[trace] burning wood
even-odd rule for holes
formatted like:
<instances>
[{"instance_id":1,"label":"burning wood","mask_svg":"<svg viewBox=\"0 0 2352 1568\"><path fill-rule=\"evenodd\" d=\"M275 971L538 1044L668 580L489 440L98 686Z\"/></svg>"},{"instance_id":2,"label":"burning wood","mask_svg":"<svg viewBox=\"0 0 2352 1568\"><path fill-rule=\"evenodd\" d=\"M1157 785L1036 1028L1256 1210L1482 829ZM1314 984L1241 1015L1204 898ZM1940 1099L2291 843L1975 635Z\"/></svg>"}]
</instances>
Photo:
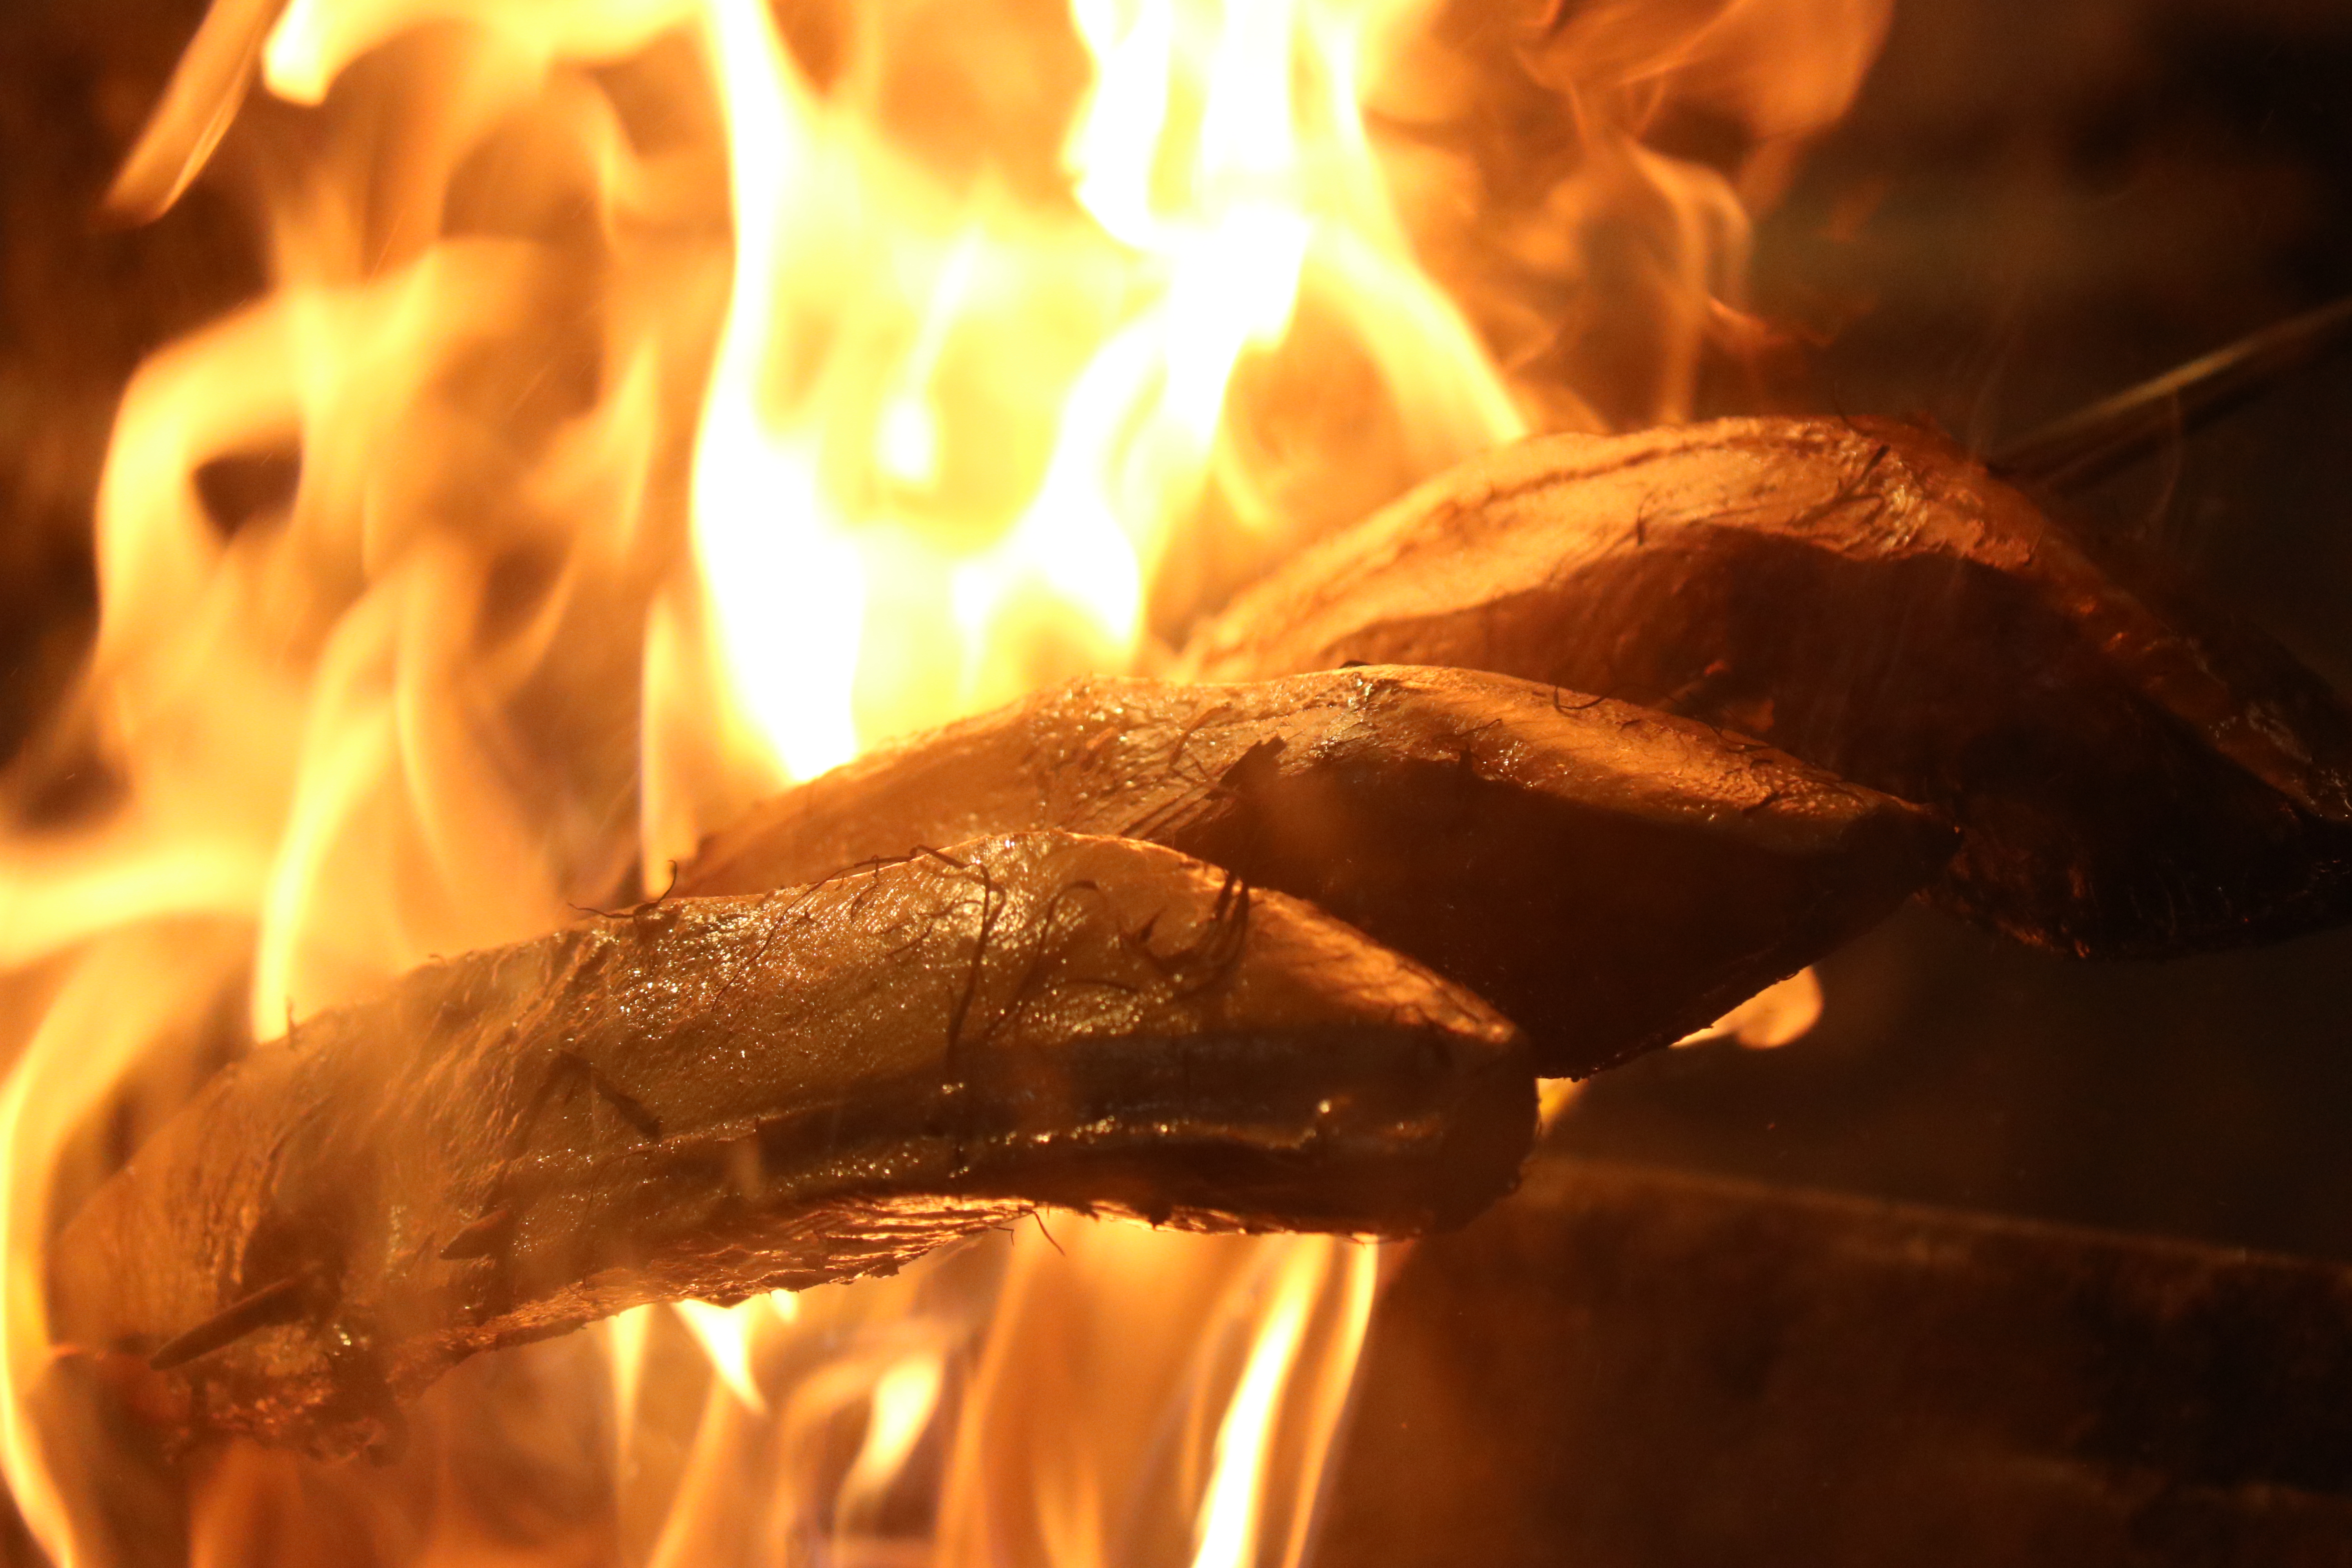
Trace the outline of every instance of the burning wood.
<instances>
[{"instance_id":1,"label":"burning wood","mask_svg":"<svg viewBox=\"0 0 2352 1568\"><path fill-rule=\"evenodd\" d=\"M1135 679L1086 680L860 759L772 800L711 840L678 881L682 893L746 893L814 880L845 865L983 833L1052 827L1152 840L1231 869L1252 883L1305 897L1492 1001L1528 1031L1545 1075L1582 1076L1696 1030L1883 916L1927 879L1951 846L1948 831L1927 815L1752 743L1626 705L1478 672L1391 668L1307 675L1255 685L1192 687Z\"/></svg>"},{"instance_id":2,"label":"burning wood","mask_svg":"<svg viewBox=\"0 0 2352 1568\"><path fill-rule=\"evenodd\" d=\"M891 1269L934 1245L1051 1202L1192 1226L1403 1235L1462 1220L1511 1185L1533 1129L1532 1076L1517 1033L1489 1007L1318 911L1159 847L1045 832L978 841L763 897L679 899L417 971L380 1001L323 1014L220 1076L75 1218L54 1252L61 1336L114 1357L146 1408L184 1434L232 1430L343 1452L397 1428L395 1404L473 1352L557 1332L641 1301L694 1296L722 1300Z\"/></svg>"},{"instance_id":3,"label":"burning wood","mask_svg":"<svg viewBox=\"0 0 2352 1568\"><path fill-rule=\"evenodd\" d=\"M2088 956L2154 956L2281 938L2352 916L2352 718L2326 685L2275 646L2150 585L2118 582L2016 493L1937 436L1892 423L1745 420L1609 438L1554 436L1502 450L1456 469L1251 590L1193 643L1183 667L1196 678L1242 680L1360 660L1452 665L1503 671L1656 706L1759 736L1836 773L1950 812L1964 845L1934 893L1940 900L2031 943Z\"/></svg>"}]
</instances>

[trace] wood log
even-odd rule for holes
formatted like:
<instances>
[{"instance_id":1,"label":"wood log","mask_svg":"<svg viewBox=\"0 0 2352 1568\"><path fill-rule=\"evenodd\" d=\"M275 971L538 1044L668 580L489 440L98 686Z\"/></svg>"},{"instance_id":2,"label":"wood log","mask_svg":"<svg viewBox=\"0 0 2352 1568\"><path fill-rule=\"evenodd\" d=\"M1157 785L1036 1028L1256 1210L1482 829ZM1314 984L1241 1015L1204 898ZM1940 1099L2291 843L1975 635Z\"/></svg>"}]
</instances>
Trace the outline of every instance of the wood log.
<instances>
[{"instance_id":1,"label":"wood log","mask_svg":"<svg viewBox=\"0 0 2352 1568\"><path fill-rule=\"evenodd\" d=\"M107 1358L140 1409L183 1435L241 1432L333 1454L386 1439L401 1400L473 1352L559 1332L638 1302L693 1296L720 1300L890 1269L939 1243L1053 1203L1203 1228L1287 1228L1402 1237L1461 1221L1509 1188L1533 1132L1533 1077L1517 1031L1486 1005L1310 907L1156 846L1056 833L990 838L763 897L675 900L415 972L381 999L322 1014L221 1074L68 1224L51 1257L58 1337Z\"/></svg>"},{"instance_id":2,"label":"wood log","mask_svg":"<svg viewBox=\"0 0 2352 1568\"><path fill-rule=\"evenodd\" d=\"M1503 449L1448 473L1356 529L1293 561L1201 631L1179 666L1192 679L1247 680L1363 659L1488 668L1647 704L1758 736L1837 774L1948 812L1964 844L1934 892L1938 900L2027 942L2087 956L2158 956L2284 938L2352 915L2352 716L2327 686L2270 641L2114 563L2097 563L2027 500L1937 435L1886 421L1740 419L1616 437L1550 437Z\"/></svg>"},{"instance_id":3,"label":"wood log","mask_svg":"<svg viewBox=\"0 0 2352 1568\"><path fill-rule=\"evenodd\" d=\"M1418 1246L1383 1298L1360 1367L1350 1434L1333 1475L1317 1568L2247 1568L2352 1563L2352 1271L2339 1264L1570 1158L1538 1152L1522 1190L1463 1230Z\"/></svg>"},{"instance_id":4,"label":"wood log","mask_svg":"<svg viewBox=\"0 0 2352 1568\"><path fill-rule=\"evenodd\" d=\"M1949 828L1918 809L1843 783L1767 748L1632 707L1481 672L1388 668L1316 674L1253 685L1194 688L1139 679L1085 680L857 760L769 802L710 840L677 881L687 894L742 893L807 881L859 860L983 833L1052 826L1156 841L1307 900L1481 994L1526 1029L1546 1076L1582 1076L1692 1032L1878 921L1931 876L1953 844Z\"/></svg>"}]
</instances>

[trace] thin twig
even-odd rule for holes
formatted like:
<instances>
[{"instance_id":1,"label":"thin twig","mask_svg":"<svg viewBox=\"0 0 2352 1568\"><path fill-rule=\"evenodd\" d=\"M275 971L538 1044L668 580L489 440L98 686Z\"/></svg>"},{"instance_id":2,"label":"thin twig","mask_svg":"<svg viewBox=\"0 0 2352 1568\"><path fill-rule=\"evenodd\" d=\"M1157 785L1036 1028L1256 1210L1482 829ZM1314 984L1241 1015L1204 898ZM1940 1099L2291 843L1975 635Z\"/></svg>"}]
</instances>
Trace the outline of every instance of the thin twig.
<instances>
[{"instance_id":1,"label":"thin twig","mask_svg":"<svg viewBox=\"0 0 2352 1568\"><path fill-rule=\"evenodd\" d=\"M1989 467L2007 478L2064 489L2084 487L2151 454L2268 390L2291 375L2352 343L2352 297L2276 324L2040 427L1991 457Z\"/></svg>"}]
</instances>

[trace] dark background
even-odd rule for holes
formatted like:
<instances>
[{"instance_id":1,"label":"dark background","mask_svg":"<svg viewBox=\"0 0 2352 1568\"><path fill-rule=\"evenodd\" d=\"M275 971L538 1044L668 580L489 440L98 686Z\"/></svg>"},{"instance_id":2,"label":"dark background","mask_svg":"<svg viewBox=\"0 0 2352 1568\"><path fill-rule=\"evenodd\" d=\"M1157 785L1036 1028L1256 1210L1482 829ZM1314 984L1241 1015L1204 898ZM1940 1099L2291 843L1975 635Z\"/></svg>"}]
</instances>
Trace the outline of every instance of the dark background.
<instances>
[{"instance_id":1,"label":"dark background","mask_svg":"<svg viewBox=\"0 0 2352 1568\"><path fill-rule=\"evenodd\" d=\"M1927 416L1980 449L2278 320L2352 292L2352 8L2336 0L1897 0L1895 27L1862 98L1759 236L1757 304L1767 315L1826 334L1803 395L1822 409ZM1562 1140L1577 1150L1781 1181L2352 1258L2352 933L2327 934L2263 952L2164 964L2085 965L2026 952L1915 908L1824 965L1829 1011L1814 1035L1778 1053L1713 1045L1653 1058L1598 1080L1572 1113ZM2337 682L2352 689L2352 368L2335 363L2282 384L2271 395L2076 502L2087 525L2138 536Z\"/></svg>"},{"instance_id":2,"label":"dark background","mask_svg":"<svg viewBox=\"0 0 2352 1568\"><path fill-rule=\"evenodd\" d=\"M1822 342L1791 400L1831 411L1919 415L1988 449L2054 415L2352 288L2352 7L2338 0L1898 0L1893 34L1861 101L1759 234L1756 306ZM2081 966L2026 953L1915 910L1826 965L1831 1010L1812 1037L1776 1054L1709 1045L1636 1063L1590 1089L1560 1134L1576 1150L1875 1194L2352 1258L2352 933L2167 966ZM69 679L95 613L85 533L115 390L144 350L250 294L259 271L231 199L202 186L156 226L113 230L97 220L98 197L202 8L194 0L8 0L0 6L0 752L14 750ZM2352 679L2352 370L2309 373L2081 503L2101 525L2140 534L2345 687Z\"/></svg>"}]
</instances>

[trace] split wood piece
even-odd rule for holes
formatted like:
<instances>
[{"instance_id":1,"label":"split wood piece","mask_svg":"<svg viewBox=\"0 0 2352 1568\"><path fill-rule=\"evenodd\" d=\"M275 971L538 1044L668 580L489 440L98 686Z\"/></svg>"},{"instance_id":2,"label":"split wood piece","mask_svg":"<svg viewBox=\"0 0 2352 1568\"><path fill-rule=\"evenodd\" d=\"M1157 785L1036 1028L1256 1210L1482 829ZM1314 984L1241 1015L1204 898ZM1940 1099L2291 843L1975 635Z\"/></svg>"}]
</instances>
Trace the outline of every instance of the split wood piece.
<instances>
[{"instance_id":1,"label":"split wood piece","mask_svg":"<svg viewBox=\"0 0 2352 1568\"><path fill-rule=\"evenodd\" d=\"M860 759L772 800L710 840L677 881L687 894L742 893L812 880L845 865L980 833L1051 826L1157 841L1316 903L1484 995L1527 1030L1546 1076L1582 1076L1691 1033L1887 914L1931 875L1952 848L1951 830L1919 809L1844 783L1768 748L1643 710L1501 676L1462 670L1370 668L1239 686L1186 686L1120 678L1082 681Z\"/></svg>"},{"instance_id":2,"label":"split wood piece","mask_svg":"<svg viewBox=\"0 0 2352 1568\"><path fill-rule=\"evenodd\" d=\"M69 1223L51 1260L58 1338L105 1358L139 1409L184 1436L236 1431L331 1454L389 1439L401 1401L472 1352L555 1333L640 1302L695 1296L721 1300L891 1269L939 1243L1053 1203L1194 1227L1412 1235L1461 1221L1512 1186L1534 1128L1532 1072L1514 1027L1481 1002L1310 907L1154 845L1051 833L996 837L763 897L674 900L416 971L382 999L324 1014L222 1073Z\"/></svg>"},{"instance_id":3,"label":"split wood piece","mask_svg":"<svg viewBox=\"0 0 2352 1568\"><path fill-rule=\"evenodd\" d=\"M1894 423L1745 419L1615 437L1551 437L1505 448L1451 472L1251 590L1195 639L1181 667L1198 679L1244 680L1363 659L1493 668L1661 707L1756 735L1844 777L1950 812L1965 839L1936 897L2027 942L2084 955L2155 957L2282 938L2352 917L2352 717L2326 685L2267 640L2137 576L2128 585L2050 524L2030 502L1937 435Z\"/></svg>"}]
</instances>

